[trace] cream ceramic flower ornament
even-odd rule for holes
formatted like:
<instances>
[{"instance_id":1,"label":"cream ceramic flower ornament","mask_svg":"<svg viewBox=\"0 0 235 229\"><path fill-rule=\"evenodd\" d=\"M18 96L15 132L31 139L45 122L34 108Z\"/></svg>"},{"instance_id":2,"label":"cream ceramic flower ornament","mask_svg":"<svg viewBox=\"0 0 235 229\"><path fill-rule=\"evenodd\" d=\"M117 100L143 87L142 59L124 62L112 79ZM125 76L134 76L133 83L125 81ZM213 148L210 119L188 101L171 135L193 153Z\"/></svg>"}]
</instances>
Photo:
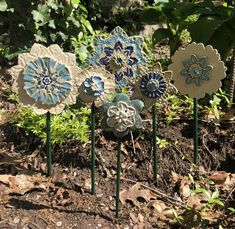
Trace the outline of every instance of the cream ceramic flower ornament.
<instances>
[{"instance_id":1,"label":"cream ceramic flower ornament","mask_svg":"<svg viewBox=\"0 0 235 229\"><path fill-rule=\"evenodd\" d=\"M197 99L205 97L205 94L211 94L216 91L221 87L221 81L226 75L225 73L226 69L223 62L221 60L218 51L209 45L205 46L201 43L197 43L193 42L185 48L180 48L172 57L172 64L170 64L168 69L173 72L173 78L174 84L179 91L184 95L188 95L193 98L197 98Z\"/></svg>"},{"instance_id":2,"label":"cream ceramic flower ornament","mask_svg":"<svg viewBox=\"0 0 235 229\"><path fill-rule=\"evenodd\" d=\"M79 92L78 98L81 102L86 103L90 103L94 102L96 106L100 106L110 98L111 96L115 91L115 79L112 74L108 72L104 69L101 67L95 66L97 67L92 67L82 70L78 75L77 79L78 89L78 94Z\"/></svg>"},{"instance_id":3,"label":"cream ceramic flower ornament","mask_svg":"<svg viewBox=\"0 0 235 229\"><path fill-rule=\"evenodd\" d=\"M137 80L135 84L135 89L134 87L133 95L130 97L133 99L139 99L143 101L146 109L147 108L148 108L160 100L163 99L166 94L168 89L172 86L170 82L172 76L172 72L170 71L163 71L160 63L159 62L151 69L149 69L142 67L140 71L140 75Z\"/></svg>"},{"instance_id":4,"label":"cream ceramic flower ornament","mask_svg":"<svg viewBox=\"0 0 235 229\"><path fill-rule=\"evenodd\" d=\"M13 91L19 95L19 100L21 104L32 107L35 112L39 114L43 114L49 112L53 114L58 114L62 112L65 106L76 103L76 85L74 77L78 74L79 68L77 67L75 55L71 53L64 53L59 46L55 44L48 47L38 44L34 44L29 53L23 53L18 56L18 64L10 69L10 73L13 77Z\"/></svg>"},{"instance_id":5,"label":"cream ceramic flower ornament","mask_svg":"<svg viewBox=\"0 0 235 229\"><path fill-rule=\"evenodd\" d=\"M140 112L143 110L144 104L141 100L130 100L128 96L122 93L117 93L115 97L112 102L108 102L103 105L102 107L104 115L102 122L102 127L107 131L112 131L116 137L122 137L128 134L130 130L137 129L135 128L140 128L142 125L142 120L140 116Z\"/></svg>"}]
</instances>

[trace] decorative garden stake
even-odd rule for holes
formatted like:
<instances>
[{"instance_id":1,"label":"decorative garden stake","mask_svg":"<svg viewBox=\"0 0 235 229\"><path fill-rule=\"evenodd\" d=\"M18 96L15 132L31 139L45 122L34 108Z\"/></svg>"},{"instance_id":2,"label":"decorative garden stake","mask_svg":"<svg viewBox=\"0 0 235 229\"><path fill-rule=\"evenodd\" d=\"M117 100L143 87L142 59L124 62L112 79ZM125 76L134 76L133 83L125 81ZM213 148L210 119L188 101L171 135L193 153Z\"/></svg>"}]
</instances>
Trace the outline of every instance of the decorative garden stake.
<instances>
[{"instance_id":1,"label":"decorative garden stake","mask_svg":"<svg viewBox=\"0 0 235 229\"><path fill-rule=\"evenodd\" d=\"M81 102L91 104L91 186L92 194L95 194L95 106L100 106L109 99L112 94L114 93L115 89L115 80L112 74L108 72L104 69L100 67L90 67L90 68L82 70L79 74L77 78L78 90L78 94L79 92L78 98Z\"/></svg>"},{"instance_id":2,"label":"decorative garden stake","mask_svg":"<svg viewBox=\"0 0 235 229\"><path fill-rule=\"evenodd\" d=\"M169 65L169 70L173 70L173 78L174 84L181 93L185 95L188 95L194 99L194 162L196 165L198 158L198 99L205 97L205 94L211 94L216 91L221 87L221 81L226 75L225 73L226 69L223 62L220 59L220 55L216 49L209 45L205 46L201 43L197 44L198 43L193 42L185 48L180 48L172 57L172 64Z\"/></svg>"},{"instance_id":3,"label":"decorative garden stake","mask_svg":"<svg viewBox=\"0 0 235 229\"><path fill-rule=\"evenodd\" d=\"M93 65L99 65L105 67L105 69L114 74L116 81L116 87L120 92L122 87L128 87L134 78L138 76L138 66L145 63L143 52L142 54L143 38L139 36L128 37L125 31L121 27L116 27L111 33L109 37L105 38L102 36L97 36L95 40L96 49L92 58L89 62Z\"/></svg>"},{"instance_id":4,"label":"decorative garden stake","mask_svg":"<svg viewBox=\"0 0 235 229\"><path fill-rule=\"evenodd\" d=\"M74 54L70 53L64 53L58 45L52 45L47 48L39 44L34 44L29 53L23 53L18 56L18 64L10 69L10 73L13 77L13 91L19 95L19 102L23 105L31 107L38 114L46 114L46 124L47 146L47 171L48 175L51 175L52 168L51 167L51 150L50 127L50 114L57 114L61 113L66 105L72 104L76 103L76 95L77 91L74 76L78 74L79 70L76 64L76 59Z\"/></svg>"},{"instance_id":5,"label":"decorative garden stake","mask_svg":"<svg viewBox=\"0 0 235 229\"><path fill-rule=\"evenodd\" d=\"M112 131L118 139L117 162L117 169L116 192L116 218L120 217L119 216L119 206L120 184L121 162L121 145L122 137L128 134L130 130L142 127L142 120L139 113L143 110L144 104L141 100L130 100L128 96L122 93L118 93L115 97L112 102L108 102L103 105L103 109L104 115L102 122L102 127L107 131Z\"/></svg>"},{"instance_id":6,"label":"decorative garden stake","mask_svg":"<svg viewBox=\"0 0 235 229\"><path fill-rule=\"evenodd\" d=\"M152 120L153 132L152 137L153 145L154 173L154 180L158 179L157 178L158 171L157 162L158 159L157 154L157 140L156 142L157 135L156 114L157 114L156 107L156 102L162 99L166 93L169 86L172 75L172 71L162 71L161 63L157 63L154 67L154 68L150 70L146 70L142 67L140 76L136 82L135 85L134 91L132 97L133 98L141 99L144 102L145 108L150 108L148 107L152 106Z\"/></svg>"}]
</instances>

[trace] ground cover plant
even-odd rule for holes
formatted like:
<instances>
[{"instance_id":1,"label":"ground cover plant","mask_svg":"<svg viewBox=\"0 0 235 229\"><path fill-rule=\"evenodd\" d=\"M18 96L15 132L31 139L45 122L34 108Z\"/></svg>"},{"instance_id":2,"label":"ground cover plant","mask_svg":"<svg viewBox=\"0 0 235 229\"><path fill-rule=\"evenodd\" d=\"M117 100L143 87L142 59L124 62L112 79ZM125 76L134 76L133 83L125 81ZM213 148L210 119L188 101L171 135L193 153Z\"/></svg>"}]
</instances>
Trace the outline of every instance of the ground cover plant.
<instances>
[{"instance_id":1,"label":"ground cover plant","mask_svg":"<svg viewBox=\"0 0 235 229\"><path fill-rule=\"evenodd\" d=\"M97 28L94 18L88 22L84 6L88 2L76 1L35 1L27 14L28 22L34 21L38 28L37 32L26 28L28 24L22 23L24 29L32 38L25 40L17 39L25 45L12 42L8 45L9 20L2 21L1 28L5 31L1 43L3 50L1 58L0 87L1 91L0 100L1 149L0 154L0 187L1 192L0 221L2 226L8 228L20 227L29 228L232 228L234 224L234 178L235 130L233 104L228 98L224 88L211 95L199 100L199 139L198 161L194 165L193 132L193 99L179 94L173 86L164 99L154 104L156 111L157 137L153 137L157 142L158 162L158 170L155 174L156 159L153 147L152 110L148 109L141 113L143 128L135 132L131 132L122 138L122 145L118 144L116 136L103 130L100 125L103 115L96 111L96 125L95 134L96 155L91 162L90 121L90 113L94 107L86 107L79 102L67 108L59 115L51 116L53 174L46 178L46 156L45 152L46 128L46 116L38 116L32 110L18 105L19 99L11 90L12 78L7 72L9 67L17 64L15 57L20 53L29 52L34 38L38 39L38 33L50 40L41 41L46 47L55 42L67 52L76 53L78 66L83 68L90 65L84 60L92 56L94 46L92 41L96 34L104 34L104 40L110 36L105 30L93 31L92 24ZM168 46L162 43L152 50L150 38L143 42L144 51L147 51L148 67L153 69L157 61L161 62L163 67L162 72L166 72L170 59ZM19 13L11 1L2 1L0 8L4 19ZM116 176L120 171L120 186L119 219L115 219L116 202L115 189ZM91 168L95 163L96 169L96 196L92 189ZM86 84L86 92L90 93L92 82L102 87L98 78L91 78ZM116 128L112 121L115 112L106 116L103 121L112 123L112 128ZM69 24L73 17L81 23L76 30ZM122 155L119 172L117 168L117 149ZM149 78L150 71L141 82L143 87ZM229 9L228 22L232 17L233 5ZM50 29L49 23L52 19L57 27ZM194 4L181 3L185 8L198 3L193 0ZM116 26L109 23L108 33ZM44 8L49 9L50 15L44 15ZM68 36L65 40L61 39L60 32ZM164 51L164 60L160 59L162 47ZM219 6L209 5L216 12ZM140 26L134 26L135 30L129 32L137 34L136 30ZM197 20L205 17L204 10ZM129 93L131 88L127 88L122 92ZM115 104L115 94L110 100ZM111 57L108 66L113 67ZM146 11L139 7L136 12ZM59 40L52 41L54 34ZM169 10L175 12L175 8L171 6ZM10 58L6 51L13 53ZM113 109L117 109L113 104L109 104ZM121 72L117 71L116 80ZM63 19L58 15L67 15ZM72 43L78 42L76 47ZM208 4L212 1L203 1ZM145 5L149 8L155 6ZM70 26L70 32L66 26ZM89 74L89 71L81 74ZM81 94L80 100L84 99ZM227 20L222 19L225 24Z\"/></svg>"}]
</instances>

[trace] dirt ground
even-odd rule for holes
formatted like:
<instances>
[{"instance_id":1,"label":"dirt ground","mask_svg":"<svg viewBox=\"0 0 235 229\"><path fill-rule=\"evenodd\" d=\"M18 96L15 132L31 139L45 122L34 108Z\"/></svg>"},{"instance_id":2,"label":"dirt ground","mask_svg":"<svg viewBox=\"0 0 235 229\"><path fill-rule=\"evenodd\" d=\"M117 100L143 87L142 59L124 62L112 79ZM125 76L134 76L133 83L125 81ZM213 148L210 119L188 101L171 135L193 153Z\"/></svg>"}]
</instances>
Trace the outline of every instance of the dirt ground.
<instances>
[{"instance_id":1,"label":"dirt ground","mask_svg":"<svg viewBox=\"0 0 235 229\"><path fill-rule=\"evenodd\" d=\"M166 122L165 117L162 111L158 114L158 137L167 141L166 145L160 145L158 149L158 168L159 176L157 181L153 181L153 161L151 135L151 122L149 114L145 114L144 128L140 132L129 135L123 139L122 150L121 191L120 216L119 220L115 219L115 203L116 157L117 145L115 137L108 133L104 133L98 126L96 144L96 195L92 195L90 191L91 182L90 161L90 143L82 144L77 141L73 141L53 148L53 176L45 177L46 165L45 146L33 135L28 136L7 121L8 117L15 109L14 104L1 102L1 109L8 110L9 114L5 114L0 123L0 191L1 195L0 202L0 228L75 228L83 229L98 228L131 228L135 229L148 228L204 228L203 223L193 226L188 223L194 218L189 219L184 215L186 222L180 223L174 213L173 208L180 214L186 214L185 206L189 197L182 193L181 187L190 186L188 177L188 173L200 181L200 176L211 177L223 174L227 176L235 174L235 121L222 121L219 125L205 120L200 116L199 153L198 166L193 165L193 121L189 118L181 118L170 123ZM225 228L235 228L235 214L219 208L215 210L211 211L212 216L207 215L206 218L214 218L207 221L205 228L219 228L219 224ZM215 179L215 187L220 189L221 199L227 207L235 207L235 182L225 187L224 180ZM162 212L163 206L167 207L168 213ZM184 186L182 181L187 181Z\"/></svg>"}]
</instances>

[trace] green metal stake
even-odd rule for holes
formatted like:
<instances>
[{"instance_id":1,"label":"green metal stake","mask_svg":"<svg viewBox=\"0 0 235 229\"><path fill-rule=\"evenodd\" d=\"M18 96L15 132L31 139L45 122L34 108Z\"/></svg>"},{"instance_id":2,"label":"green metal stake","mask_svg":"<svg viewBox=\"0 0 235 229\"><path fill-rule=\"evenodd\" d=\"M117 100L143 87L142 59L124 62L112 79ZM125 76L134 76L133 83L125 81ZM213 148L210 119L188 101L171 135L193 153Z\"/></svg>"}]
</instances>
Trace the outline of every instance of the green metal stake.
<instances>
[{"instance_id":1,"label":"green metal stake","mask_svg":"<svg viewBox=\"0 0 235 229\"><path fill-rule=\"evenodd\" d=\"M122 138L120 137L118 137L118 147L117 154L118 152L117 159L117 170L116 187L116 218L119 218L119 211L120 205L119 201L120 193L120 181L121 165L121 146Z\"/></svg>"},{"instance_id":2,"label":"green metal stake","mask_svg":"<svg viewBox=\"0 0 235 229\"><path fill-rule=\"evenodd\" d=\"M198 158L198 101L195 97L194 99L194 164L197 164Z\"/></svg>"},{"instance_id":3,"label":"green metal stake","mask_svg":"<svg viewBox=\"0 0 235 229\"><path fill-rule=\"evenodd\" d=\"M152 134L153 146L153 152L154 168L153 166L154 170L154 178L155 182L157 180L158 168L158 163L157 146L157 134L156 117L156 105L155 103L152 107L152 125L153 130Z\"/></svg>"},{"instance_id":4,"label":"green metal stake","mask_svg":"<svg viewBox=\"0 0 235 229\"><path fill-rule=\"evenodd\" d=\"M47 112L46 117L46 133L47 139L46 143L47 155L47 176L50 176L52 172L52 161L51 144L51 130L50 123L51 117L50 112Z\"/></svg>"},{"instance_id":5,"label":"green metal stake","mask_svg":"<svg viewBox=\"0 0 235 229\"><path fill-rule=\"evenodd\" d=\"M96 157L95 152L95 105L93 101L91 108L91 181L92 189L92 193L94 196L96 192L95 187L95 161Z\"/></svg>"}]
</instances>

